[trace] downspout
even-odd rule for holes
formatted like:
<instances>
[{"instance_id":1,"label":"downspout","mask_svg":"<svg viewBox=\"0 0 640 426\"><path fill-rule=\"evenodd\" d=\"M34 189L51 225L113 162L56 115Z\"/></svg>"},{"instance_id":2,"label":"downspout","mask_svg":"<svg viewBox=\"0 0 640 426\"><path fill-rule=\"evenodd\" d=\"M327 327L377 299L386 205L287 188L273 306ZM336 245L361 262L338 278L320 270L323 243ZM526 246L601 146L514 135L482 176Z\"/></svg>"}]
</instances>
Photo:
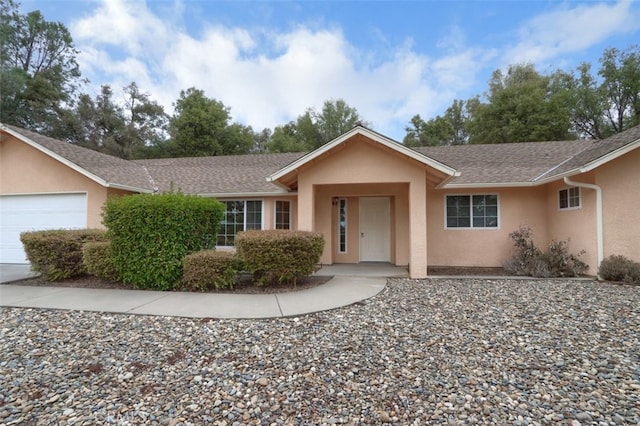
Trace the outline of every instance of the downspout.
<instances>
[{"instance_id":1,"label":"downspout","mask_svg":"<svg viewBox=\"0 0 640 426\"><path fill-rule=\"evenodd\" d=\"M602 189L598 185L579 182L572 181L568 177L564 177L565 184L577 187L592 189L596 191L596 222L597 232L596 236L597 240L597 257L596 274L599 278L599 267L604 257L603 242L603 226L602 203Z\"/></svg>"}]
</instances>

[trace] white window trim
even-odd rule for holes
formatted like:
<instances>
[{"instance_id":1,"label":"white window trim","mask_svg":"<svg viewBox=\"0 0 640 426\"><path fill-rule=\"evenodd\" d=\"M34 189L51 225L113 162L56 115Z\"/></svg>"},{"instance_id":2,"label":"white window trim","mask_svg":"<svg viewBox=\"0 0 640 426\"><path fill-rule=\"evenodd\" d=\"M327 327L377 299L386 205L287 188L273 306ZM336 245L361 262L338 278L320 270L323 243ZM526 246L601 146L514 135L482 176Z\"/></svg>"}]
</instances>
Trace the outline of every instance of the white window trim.
<instances>
[{"instance_id":1,"label":"white window trim","mask_svg":"<svg viewBox=\"0 0 640 426\"><path fill-rule=\"evenodd\" d=\"M289 206L288 211L289 209L289 226L288 230L292 230L292 204L291 200L281 199L276 199L274 200L273 221L273 229L277 229L277 203L280 202L287 202Z\"/></svg>"},{"instance_id":2,"label":"white window trim","mask_svg":"<svg viewBox=\"0 0 640 426\"><path fill-rule=\"evenodd\" d=\"M464 230L492 231L501 229L501 223L500 206L501 202L499 193L449 193L444 195L444 230L452 230L454 231L459 230L465 231ZM473 227L473 216L471 216L471 226L467 227L449 227L447 224L447 196L466 196L470 197L470 208L472 209L473 206L472 199L473 195L478 196L482 195L483 196L492 195L496 196L497 202L497 227Z\"/></svg>"},{"instance_id":3,"label":"white window trim","mask_svg":"<svg viewBox=\"0 0 640 426\"><path fill-rule=\"evenodd\" d=\"M348 253L348 203L347 198L338 198L338 219L337 236L337 240L338 244L337 251L340 254L344 254ZM342 201L344 201L345 221L345 239L344 250L341 250L340 231L341 231L340 220L340 205Z\"/></svg>"},{"instance_id":4,"label":"white window trim","mask_svg":"<svg viewBox=\"0 0 640 426\"><path fill-rule=\"evenodd\" d=\"M218 199L218 201L223 202L233 202L242 201L244 204L244 211L245 211L243 227L246 231L246 223L247 219L246 214L246 201L261 201L261 218L260 229L263 230L264 228L264 212L265 204L264 199L250 198L247 199L243 198L234 198L232 199ZM216 244L216 248L227 249L232 249L236 246L231 246L225 245L221 246ZM225 209L225 215L226 213L226 207Z\"/></svg>"},{"instance_id":5,"label":"white window trim","mask_svg":"<svg viewBox=\"0 0 640 426\"><path fill-rule=\"evenodd\" d=\"M557 207L558 211L563 211L578 210L582 208L582 192L580 187L565 186L558 189L557 194ZM578 206L568 206L564 208L560 206L560 193L563 191L567 191L567 203L570 200L569 195L569 190L576 189L578 190Z\"/></svg>"}]
</instances>

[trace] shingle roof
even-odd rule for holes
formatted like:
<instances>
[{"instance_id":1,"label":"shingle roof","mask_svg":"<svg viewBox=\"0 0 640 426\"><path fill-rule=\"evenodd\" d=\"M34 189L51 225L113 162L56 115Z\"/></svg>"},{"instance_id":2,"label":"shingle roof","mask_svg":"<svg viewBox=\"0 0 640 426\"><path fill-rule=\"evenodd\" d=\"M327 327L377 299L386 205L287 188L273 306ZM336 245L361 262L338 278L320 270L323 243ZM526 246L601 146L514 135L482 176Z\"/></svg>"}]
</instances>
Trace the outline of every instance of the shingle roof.
<instances>
[{"instance_id":1,"label":"shingle roof","mask_svg":"<svg viewBox=\"0 0 640 426\"><path fill-rule=\"evenodd\" d=\"M594 141L556 141L552 142L537 142L502 144L422 147L413 148L417 151L438 161L448 165L460 172L460 176L451 179L447 185L497 184L534 183L544 174L553 168L593 145Z\"/></svg>"},{"instance_id":2,"label":"shingle roof","mask_svg":"<svg viewBox=\"0 0 640 426\"><path fill-rule=\"evenodd\" d=\"M560 165L557 169L553 170L550 176L561 175L568 172L585 166L614 152L619 149L640 141L640 126L636 126L625 131L621 132L601 141L594 141L582 151L565 163Z\"/></svg>"},{"instance_id":3,"label":"shingle roof","mask_svg":"<svg viewBox=\"0 0 640 426\"><path fill-rule=\"evenodd\" d=\"M305 153L283 153L281 154L258 154L185 158L138 160L133 163L144 165L152 176L160 191L179 190L186 193L205 194L244 193L267 193L284 192L279 187L266 181L267 176L301 157Z\"/></svg>"},{"instance_id":4,"label":"shingle roof","mask_svg":"<svg viewBox=\"0 0 640 426\"><path fill-rule=\"evenodd\" d=\"M207 157L140 160L128 161L47 137L12 126L5 126L78 168L102 180L104 185L125 187L141 191L167 191L172 189L194 194L245 194L278 193L284 191L273 183L267 182L266 178L301 158L305 153L259 154ZM588 165L617 154L619 150L640 147L640 125L601 141L572 141L426 147L413 148L416 152L456 170L460 175L451 179L445 186L470 186L533 185L575 173Z\"/></svg>"},{"instance_id":5,"label":"shingle roof","mask_svg":"<svg viewBox=\"0 0 640 426\"><path fill-rule=\"evenodd\" d=\"M99 182L106 186L123 187L150 193L154 189L150 177L143 167L136 163L88 149L69 143L61 141L30 131L10 125L3 126L24 137L57 156L69 162L104 182Z\"/></svg>"}]
</instances>

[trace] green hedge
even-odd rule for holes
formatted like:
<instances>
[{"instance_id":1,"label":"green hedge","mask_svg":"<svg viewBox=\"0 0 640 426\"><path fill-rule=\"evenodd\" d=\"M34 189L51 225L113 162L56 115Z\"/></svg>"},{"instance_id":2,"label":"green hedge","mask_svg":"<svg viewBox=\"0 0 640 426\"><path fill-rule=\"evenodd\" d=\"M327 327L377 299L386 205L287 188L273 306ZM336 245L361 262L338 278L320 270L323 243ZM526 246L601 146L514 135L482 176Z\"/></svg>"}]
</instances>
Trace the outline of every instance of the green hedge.
<instances>
[{"instance_id":1,"label":"green hedge","mask_svg":"<svg viewBox=\"0 0 640 426\"><path fill-rule=\"evenodd\" d=\"M233 288L236 280L238 262L235 253L226 251L203 250L185 256L183 263L182 288L191 291L201 291L227 289Z\"/></svg>"},{"instance_id":2,"label":"green hedge","mask_svg":"<svg viewBox=\"0 0 640 426\"><path fill-rule=\"evenodd\" d=\"M295 284L297 279L304 277L313 273L319 261L324 245L324 240L321 234L312 232L279 230L252 230L238 233L235 240L238 255L244 263L248 271L252 273L254 281L259 285L267 285L279 283L290 283Z\"/></svg>"},{"instance_id":3,"label":"green hedge","mask_svg":"<svg viewBox=\"0 0 640 426\"><path fill-rule=\"evenodd\" d=\"M180 283L182 272L182 261L187 254L204 249L215 247L217 232L226 207L215 199L173 193L159 195L145 194L117 197L109 199L105 204L103 214L104 222L111 240L111 252L119 274L123 281L139 288L147 288L163 290L173 289Z\"/></svg>"},{"instance_id":4,"label":"green hedge","mask_svg":"<svg viewBox=\"0 0 640 426\"><path fill-rule=\"evenodd\" d=\"M106 231L94 229L82 229L80 230L50 230L26 232L21 233L20 239L24 246L27 258L31 264L33 270L40 273L44 279L51 281L57 281L87 273L83 260L82 248L85 243L95 241L107 241Z\"/></svg>"},{"instance_id":5,"label":"green hedge","mask_svg":"<svg viewBox=\"0 0 640 426\"><path fill-rule=\"evenodd\" d=\"M88 242L84 244L82 251L84 264L88 273L102 279L116 282L121 281L113 258L111 254L111 242Z\"/></svg>"}]
</instances>

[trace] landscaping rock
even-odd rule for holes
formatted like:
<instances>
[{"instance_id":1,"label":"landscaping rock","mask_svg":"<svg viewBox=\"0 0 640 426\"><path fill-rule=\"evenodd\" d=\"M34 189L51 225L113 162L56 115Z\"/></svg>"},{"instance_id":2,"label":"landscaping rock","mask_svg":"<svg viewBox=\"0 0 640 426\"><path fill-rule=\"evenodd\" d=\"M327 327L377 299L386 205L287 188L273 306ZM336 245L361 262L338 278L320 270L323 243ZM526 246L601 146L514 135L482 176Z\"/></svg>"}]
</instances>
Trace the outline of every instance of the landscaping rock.
<instances>
[{"instance_id":1,"label":"landscaping rock","mask_svg":"<svg viewBox=\"0 0 640 426\"><path fill-rule=\"evenodd\" d=\"M9 308L0 309L0 422L22 424L147 424L155 425L238 424L465 424L640 424L640 288L570 280L423 280L391 279L383 292L366 303L294 318L266 320L216 320Z\"/></svg>"}]
</instances>

